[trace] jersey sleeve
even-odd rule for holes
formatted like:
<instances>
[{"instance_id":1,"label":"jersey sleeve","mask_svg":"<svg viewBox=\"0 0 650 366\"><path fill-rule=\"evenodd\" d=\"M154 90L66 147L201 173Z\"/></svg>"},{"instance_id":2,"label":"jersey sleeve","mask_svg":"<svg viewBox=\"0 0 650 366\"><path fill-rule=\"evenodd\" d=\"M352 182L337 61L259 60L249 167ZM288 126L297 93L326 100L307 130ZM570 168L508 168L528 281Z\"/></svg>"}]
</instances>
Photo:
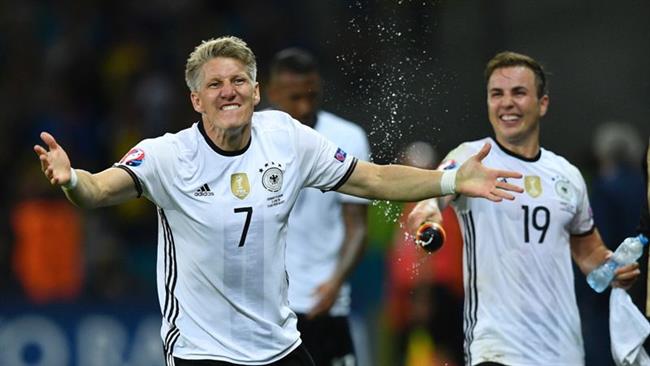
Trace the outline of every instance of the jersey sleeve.
<instances>
[{"instance_id":1,"label":"jersey sleeve","mask_svg":"<svg viewBox=\"0 0 650 366\"><path fill-rule=\"evenodd\" d=\"M593 231L595 227L592 210L590 204L586 184L582 176L576 168L574 168L576 176L576 213L570 224L569 229L570 234L580 236L589 234Z\"/></svg>"},{"instance_id":2,"label":"jersey sleeve","mask_svg":"<svg viewBox=\"0 0 650 366\"><path fill-rule=\"evenodd\" d=\"M461 165L473 155L478 151L468 143L463 143L448 153L439 166L438 166L437 170L454 170L458 169Z\"/></svg>"},{"instance_id":3,"label":"jersey sleeve","mask_svg":"<svg viewBox=\"0 0 650 366\"><path fill-rule=\"evenodd\" d=\"M304 186L318 188L324 191L336 190L345 183L356 167L357 162L357 158L348 154L342 149L314 130L295 121L292 121L296 127L296 132L297 152L300 159L300 169L304 174Z\"/></svg>"},{"instance_id":4,"label":"jersey sleeve","mask_svg":"<svg viewBox=\"0 0 650 366\"><path fill-rule=\"evenodd\" d=\"M128 151L120 161L114 164L114 167L125 170L133 179L139 198L142 194L151 201L160 207L166 207L168 200L161 175L165 174L165 168L162 163L166 161L173 161L172 156L168 156L172 149L166 147L157 139L148 139L140 142L134 147Z\"/></svg>"}]
</instances>

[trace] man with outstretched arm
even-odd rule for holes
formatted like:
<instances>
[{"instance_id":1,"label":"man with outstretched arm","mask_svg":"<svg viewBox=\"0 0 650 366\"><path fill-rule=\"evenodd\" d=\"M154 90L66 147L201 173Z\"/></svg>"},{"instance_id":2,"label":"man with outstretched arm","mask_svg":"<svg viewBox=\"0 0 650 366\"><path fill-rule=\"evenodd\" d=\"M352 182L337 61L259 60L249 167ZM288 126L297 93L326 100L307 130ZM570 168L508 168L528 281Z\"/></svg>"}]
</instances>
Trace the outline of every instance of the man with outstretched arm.
<instances>
[{"instance_id":1,"label":"man with outstretched arm","mask_svg":"<svg viewBox=\"0 0 650 366\"><path fill-rule=\"evenodd\" d=\"M585 183L579 170L562 157L540 146L540 120L546 114L549 103L546 75L541 65L531 57L513 52L501 52L488 62L485 71L487 111L495 136L463 143L447 155L439 169L446 172L462 168L469 158L487 144L496 145L482 162L491 167L523 172L525 192L512 201L497 204L467 196L452 195L420 202L409 215L409 228L413 232L425 221L441 222L440 210L449 204L453 205L463 232L464 240L463 272L465 296L464 316L465 360L467 365L584 365L584 351L571 262L571 256L585 275L611 256L594 225ZM638 264L618 268L614 286L629 287L639 275ZM520 183L511 178L499 178L503 181Z\"/></svg>"},{"instance_id":2,"label":"man with outstretched arm","mask_svg":"<svg viewBox=\"0 0 650 366\"><path fill-rule=\"evenodd\" d=\"M114 166L96 174L73 168L67 155L51 134L44 132L40 136L47 147L33 146L45 175L52 185L61 186L69 200L77 206L88 208L118 204L143 195L157 206L159 221L157 270L158 294L162 315L161 334L167 365L259 365L292 366L314 365L309 355L301 345L295 314L288 308L285 263L285 241L288 216L301 188L308 187L337 191L361 197L410 201L454 193L496 201L513 198L511 192L522 192L518 186L498 180L521 177L518 173L485 167L480 162L491 150L487 143L456 172L430 171L395 165L381 166L358 160L284 112L274 111L253 112L260 99L254 54L240 38L222 37L201 43L188 57L185 74L193 107L201 116L200 121L181 131L141 141Z\"/></svg>"}]
</instances>

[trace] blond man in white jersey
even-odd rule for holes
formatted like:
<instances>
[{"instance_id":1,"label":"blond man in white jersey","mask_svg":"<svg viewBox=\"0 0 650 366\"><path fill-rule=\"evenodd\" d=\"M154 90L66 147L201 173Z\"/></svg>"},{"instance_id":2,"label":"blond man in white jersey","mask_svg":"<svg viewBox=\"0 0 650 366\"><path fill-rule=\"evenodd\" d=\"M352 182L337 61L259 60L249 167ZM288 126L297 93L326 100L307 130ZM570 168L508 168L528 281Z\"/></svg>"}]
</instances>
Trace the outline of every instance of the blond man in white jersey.
<instances>
[{"instance_id":1,"label":"blond man in white jersey","mask_svg":"<svg viewBox=\"0 0 650 366\"><path fill-rule=\"evenodd\" d=\"M34 146L45 175L53 185L61 186L70 202L84 208L114 205L143 195L157 206L159 222L157 271L159 300L163 317L161 331L167 365L259 365L294 366L313 365L310 357L302 347L294 314L287 305L287 283L284 260L287 217L302 187L332 190L363 197L397 200L418 200L454 192L471 196L481 196L495 201L514 198L507 191L521 191L519 187L496 180L520 176L516 173L484 168L479 161L490 151L488 144L455 174L421 170L399 166L380 166L358 160L285 113L275 111L253 112L260 99L254 54L240 38L222 37L201 43L189 56L185 74L193 108L202 116L200 121L179 132L141 141L114 166L95 174L72 168L67 154L49 133L40 134L47 147Z\"/></svg>"},{"instance_id":2,"label":"blond man in white jersey","mask_svg":"<svg viewBox=\"0 0 650 366\"><path fill-rule=\"evenodd\" d=\"M544 70L539 63L527 56L504 51L488 62L486 72L488 116L496 137L464 143L448 154L439 168L444 171L453 171L486 142L497 144L483 162L487 165L499 169L511 169L524 173L524 181L506 179L524 185L526 194L519 195L513 201L497 205L467 197L448 196L419 203L409 215L409 225L412 231L424 221L441 221L440 209L448 204L453 204L463 229L465 302L464 311L465 355L467 365L554 366L584 365L584 354L579 315L575 298L571 256L575 260L582 272L587 274L612 254L605 246L594 226L585 183L578 169L563 158L541 147L539 142L540 120L547 112L549 101ZM639 275L638 265L634 264L617 270L614 286L628 288Z\"/></svg>"}]
</instances>

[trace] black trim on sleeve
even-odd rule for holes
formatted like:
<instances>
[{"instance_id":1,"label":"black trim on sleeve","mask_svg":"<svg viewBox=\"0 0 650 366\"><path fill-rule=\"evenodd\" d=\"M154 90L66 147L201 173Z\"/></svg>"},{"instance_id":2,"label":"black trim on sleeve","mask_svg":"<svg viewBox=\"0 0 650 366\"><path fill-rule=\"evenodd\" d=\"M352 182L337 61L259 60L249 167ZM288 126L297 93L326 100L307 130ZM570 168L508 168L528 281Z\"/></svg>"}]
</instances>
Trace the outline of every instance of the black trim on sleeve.
<instances>
[{"instance_id":1,"label":"black trim on sleeve","mask_svg":"<svg viewBox=\"0 0 650 366\"><path fill-rule=\"evenodd\" d=\"M324 192L330 191L334 191L338 190L341 186L345 184L353 172L356 167L358 160L355 156L350 166L344 175L340 180L335 186L328 190L321 190Z\"/></svg>"},{"instance_id":2,"label":"black trim on sleeve","mask_svg":"<svg viewBox=\"0 0 650 366\"><path fill-rule=\"evenodd\" d=\"M591 234L595 231L595 225L591 225L593 226L587 231L583 233L577 234L571 234L571 236L576 237L583 237L587 236Z\"/></svg>"},{"instance_id":3,"label":"black trim on sleeve","mask_svg":"<svg viewBox=\"0 0 650 366\"><path fill-rule=\"evenodd\" d=\"M135 187L138 193L137 198L141 198L143 191L141 183L137 176L131 169L126 166L122 165L116 165L113 167L121 169L128 173L134 181Z\"/></svg>"}]
</instances>

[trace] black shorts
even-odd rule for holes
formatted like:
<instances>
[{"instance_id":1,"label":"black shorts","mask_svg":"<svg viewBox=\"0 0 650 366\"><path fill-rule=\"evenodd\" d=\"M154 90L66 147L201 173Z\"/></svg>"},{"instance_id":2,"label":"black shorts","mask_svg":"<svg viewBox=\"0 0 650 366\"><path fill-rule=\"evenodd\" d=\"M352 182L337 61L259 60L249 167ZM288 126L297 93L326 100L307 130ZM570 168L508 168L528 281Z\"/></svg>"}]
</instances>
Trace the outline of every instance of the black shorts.
<instances>
[{"instance_id":1,"label":"black shorts","mask_svg":"<svg viewBox=\"0 0 650 366\"><path fill-rule=\"evenodd\" d=\"M298 329L301 333L301 339L312 357L316 366L329 366L333 365L354 366L357 364L349 325L347 317L339 316L341 317L321 316L311 320L306 319L304 314L298 314Z\"/></svg>"},{"instance_id":2,"label":"black shorts","mask_svg":"<svg viewBox=\"0 0 650 366\"><path fill-rule=\"evenodd\" d=\"M269 366L315 366L314 362L303 345L301 345L279 361L267 365ZM174 357L174 366L239 366L239 365L222 361L206 360L184 360Z\"/></svg>"}]
</instances>

